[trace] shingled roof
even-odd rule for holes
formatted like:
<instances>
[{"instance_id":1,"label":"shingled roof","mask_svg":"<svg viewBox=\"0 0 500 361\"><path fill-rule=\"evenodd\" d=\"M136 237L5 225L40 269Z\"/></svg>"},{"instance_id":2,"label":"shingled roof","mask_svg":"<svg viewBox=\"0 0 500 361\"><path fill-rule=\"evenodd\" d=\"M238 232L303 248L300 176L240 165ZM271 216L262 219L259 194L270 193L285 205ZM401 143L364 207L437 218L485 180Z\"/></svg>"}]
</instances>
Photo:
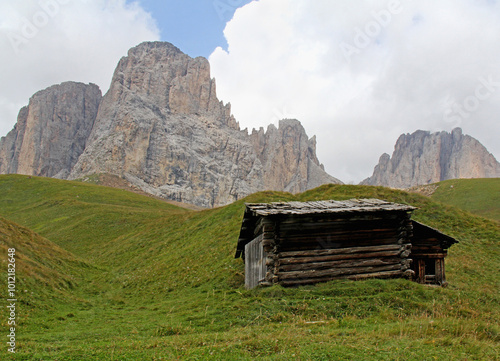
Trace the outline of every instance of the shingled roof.
<instances>
[{"instance_id":1,"label":"shingled roof","mask_svg":"<svg viewBox=\"0 0 500 361\"><path fill-rule=\"evenodd\" d=\"M409 211L417 208L407 205L393 203L377 199L350 199L352 200L339 201L331 200L303 202L284 202L262 203L246 203L247 211L252 212L254 216L260 215L265 216L269 215L286 214L286 215L293 214L311 214L334 213L345 213L375 211Z\"/></svg>"}]
</instances>

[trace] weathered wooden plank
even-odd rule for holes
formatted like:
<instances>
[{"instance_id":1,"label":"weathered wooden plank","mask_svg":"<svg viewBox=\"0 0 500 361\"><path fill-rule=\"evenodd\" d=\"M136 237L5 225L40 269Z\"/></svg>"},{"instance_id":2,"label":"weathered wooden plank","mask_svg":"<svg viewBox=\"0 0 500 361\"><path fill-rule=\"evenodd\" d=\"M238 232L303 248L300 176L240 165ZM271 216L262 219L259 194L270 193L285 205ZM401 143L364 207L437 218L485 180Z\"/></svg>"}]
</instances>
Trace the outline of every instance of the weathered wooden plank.
<instances>
[{"instance_id":1,"label":"weathered wooden plank","mask_svg":"<svg viewBox=\"0 0 500 361\"><path fill-rule=\"evenodd\" d=\"M291 272L280 272L278 275L279 280L299 279L306 278L331 277L347 275L351 275L377 272L386 271L397 270L401 271L401 266L398 262L398 264L385 265L381 266L367 266L363 267L343 268L335 269L317 270L311 270Z\"/></svg>"},{"instance_id":2,"label":"weathered wooden plank","mask_svg":"<svg viewBox=\"0 0 500 361\"><path fill-rule=\"evenodd\" d=\"M442 252L443 250L443 248L441 246L437 245L427 245L415 244L413 248L416 250L427 251L427 250L431 251L435 251Z\"/></svg>"},{"instance_id":3,"label":"weathered wooden plank","mask_svg":"<svg viewBox=\"0 0 500 361\"><path fill-rule=\"evenodd\" d=\"M348 248L376 246L381 246L400 245L408 242L407 238L399 240L394 238L390 239L362 240L352 240L354 241L345 240L341 241L327 238L322 239L318 239L306 240L299 242L288 243L284 242L278 243L279 252L301 252L309 250L326 250Z\"/></svg>"},{"instance_id":4,"label":"weathered wooden plank","mask_svg":"<svg viewBox=\"0 0 500 361\"><path fill-rule=\"evenodd\" d=\"M287 237L282 237L280 234L276 239L277 241L284 244L287 243L297 243L316 240L322 240L327 239L336 241L349 242L353 243L360 241L368 241L380 239L389 239L397 241L400 238L407 238L405 237L400 237L396 232L378 233L365 233L363 234L349 233L337 235L326 232L324 233L312 232L308 234L303 234L291 235Z\"/></svg>"},{"instance_id":5,"label":"weathered wooden plank","mask_svg":"<svg viewBox=\"0 0 500 361\"><path fill-rule=\"evenodd\" d=\"M275 233L271 231L266 231L262 233L263 238L266 239L273 239L274 241L275 237Z\"/></svg>"},{"instance_id":6,"label":"weathered wooden plank","mask_svg":"<svg viewBox=\"0 0 500 361\"><path fill-rule=\"evenodd\" d=\"M375 229L379 228L398 229L402 226L395 222L384 222L383 220L373 221L354 221L350 220L348 221L342 221L324 222L314 221L309 223L301 222L285 224L281 223L280 228L281 231L288 231L292 232L298 230L315 230L320 229L343 230L356 230L358 229L363 230Z\"/></svg>"},{"instance_id":7,"label":"weathered wooden plank","mask_svg":"<svg viewBox=\"0 0 500 361\"><path fill-rule=\"evenodd\" d=\"M319 228L344 229L361 229L384 228L391 228L393 229L401 227L401 226L397 219L391 220L382 219L378 220L357 220L357 221L341 219L327 220L316 219L304 220L297 220L291 221L284 221L280 222L280 229L283 231L292 231L298 229L311 230L315 230Z\"/></svg>"},{"instance_id":8,"label":"weathered wooden plank","mask_svg":"<svg viewBox=\"0 0 500 361\"><path fill-rule=\"evenodd\" d=\"M260 282L264 280L265 276L266 269L265 260L265 255L263 250L262 241L262 236L258 236L247 244L245 246L245 287L249 289L253 288L259 285Z\"/></svg>"},{"instance_id":9,"label":"weathered wooden plank","mask_svg":"<svg viewBox=\"0 0 500 361\"><path fill-rule=\"evenodd\" d=\"M265 220L266 218L264 217L259 217L256 222L254 227L253 228L253 233L254 237L260 233L261 233L263 225L264 218Z\"/></svg>"},{"instance_id":10,"label":"weathered wooden plank","mask_svg":"<svg viewBox=\"0 0 500 361\"><path fill-rule=\"evenodd\" d=\"M390 244L392 245L369 246L361 247L355 247L332 249L315 249L303 251L299 251L281 252L278 255L279 258L296 257L311 257L323 255L345 254L360 253L372 252L383 251L400 250L401 245Z\"/></svg>"},{"instance_id":11,"label":"weathered wooden plank","mask_svg":"<svg viewBox=\"0 0 500 361\"><path fill-rule=\"evenodd\" d=\"M340 248L357 247L373 245L384 245L397 244L400 238L393 236L383 236L374 238L352 237L347 236L342 238L338 237L322 236L312 235L309 237L289 239L276 238L276 243L281 245L282 248L292 252L297 247L297 251L305 247L313 249L320 247L321 248ZM404 241L407 238L403 238ZM403 243L409 242L407 241Z\"/></svg>"},{"instance_id":12,"label":"weathered wooden plank","mask_svg":"<svg viewBox=\"0 0 500 361\"><path fill-rule=\"evenodd\" d=\"M366 207L358 206L337 208L319 209L321 208L289 207L287 208L283 207L277 208L279 207L264 209L257 209L253 210L256 215L274 215L279 214L284 215L323 214L347 214L371 212L397 212L399 213L413 210L415 208L406 206L396 205L397 206L377 207Z\"/></svg>"},{"instance_id":13,"label":"weathered wooden plank","mask_svg":"<svg viewBox=\"0 0 500 361\"><path fill-rule=\"evenodd\" d=\"M276 243L280 245L282 250L288 252L299 251L306 247L310 249L332 249L371 246L385 246L398 244L398 238L376 238L367 240L365 239L338 239L327 237L314 237L314 238L295 240L292 242L288 242L278 239Z\"/></svg>"},{"instance_id":14,"label":"weathered wooden plank","mask_svg":"<svg viewBox=\"0 0 500 361\"><path fill-rule=\"evenodd\" d=\"M286 235L279 233L275 238L280 241L289 242L300 242L305 240L318 239L331 239L347 241L369 240L384 239L393 239L397 240L400 238L409 238L404 235L402 235L398 232L393 232L389 231L385 232L338 232L319 231L315 232L303 233L298 233Z\"/></svg>"},{"instance_id":15,"label":"weathered wooden plank","mask_svg":"<svg viewBox=\"0 0 500 361\"><path fill-rule=\"evenodd\" d=\"M263 244L264 246L268 246L269 244L269 246L274 245L275 241L274 243L274 239L264 238L263 240Z\"/></svg>"},{"instance_id":16,"label":"weathered wooden plank","mask_svg":"<svg viewBox=\"0 0 500 361\"><path fill-rule=\"evenodd\" d=\"M444 259L440 258L442 259L436 259L435 262L435 270L436 282L437 284L441 284L443 283L445 279L444 272Z\"/></svg>"},{"instance_id":17,"label":"weathered wooden plank","mask_svg":"<svg viewBox=\"0 0 500 361\"><path fill-rule=\"evenodd\" d=\"M329 255L324 256L302 257L298 257L282 258L277 261L279 266L284 265L289 265L306 263L323 262L327 262L345 260L349 260L374 258L395 257L399 257L402 251L399 249L394 250L364 253L343 254Z\"/></svg>"},{"instance_id":18,"label":"weathered wooden plank","mask_svg":"<svg viewBox=\"0 0 500 361\"><path fill-rule=\"evenodd\" d=\"M359 233L382 232L388 232L397 234L401 233L401 229L396 226L393 227L389 225L387 226L383 225L367 227L356 227L352 225L349 227L333 227L327 226L323 227L319 225L314 228L301 228L300 226L293 228L284 229L280 226L277 232L278 235L287 236L291 236L299 234L322 233L339 234L354 233L359 232Z\"/></svg>"},{"instance_id":19,"label":"weathered wooden plank","mask_svg":"<svg viewBox=\"0 0 500 361\"><path fill-rule=\"evenodd\" d=\"M448 254L444 253L426 253L414 252L412 249L411 256L412 256L420 258L420 257L427 258L432 258L436 259L439 258L443 258Z\"/></svg>"},{"instance_id":20,"label":"weathered wooden plank","mask_svg":"<svg viewBox=\"0 0 500 361\"><path fill-rule=\"evenodd\" d=\"M301 230L301 229L286 231L284 231L281 228L277 234L280 239L298 239L312 236L310 235L348 238L350 237L365 238L369 237L376 238L383 236L392 236L396 237L402 234L406 234L406 232L401 232L396 229L392 228L362 229L343 229L337 230L319 228L312 230Z\"/></svg>"},{"instance_id":21,"label":"weathered wooden plank","mask_svg":"<svg viewBox=\"0 0 500 361\"><path fill-rule=\"evenodd\" d=\"M376 199L350 199L352 200L338 201L331 200L308 202L275 202L267 204L261 203L246 203L247 209L257 213L263 212L275 214L286 214L290 212L321 213L333 213L337 212L341 213L348 212L365 212L390 211L409 212L416 208L407 205L388 202Z\"/></svg>"},{"instance_id":22,"label":"weathered wooden plank","mask_svg":"<svg viewBox=\"0 0 500 361\"><path fill-rule=\"evenodd\" d=\"M401 258L408 258L410 256L411 252L411 250L405 250L401 252L400 255Z\"/></svg>"},{"instance_id":23,"label":"weathered wooden plank","mask_svg":"<svg viewBox=\"0 0 500 361\"><path fill-rule=\"evenodd\" d=\"M401 259L402 270L406 270L410 269L411 265L413 261L412 259L404 258L406 259Z\"/></svg>"},{"instance_id":24,"label":"weathered wooden plank","mask_svg":"<svg viewBox=\"0 0 500 361\"><path fill-rule=\"evenodd\" d=\"M293 225L299 223L326 223L331 222L337 224L343 224L347 225L353 222L361 223L364 222L384 222L388 221L397 222L401 219L401 215L394 213L386 213L381 212L377 213L367 213L345 214L343 215L331 213L333 214L309 215L301 215L300 217L294 216L288 216L280 221L280 226Z\"/></svg>"},{"instance_id":25,"label":"weathered wooden plank","mask_svg":"<svg viewBox=\"0 0 500 361\"><path fill-rule=\"evenodd\" d=\"M407 238L402 238L392 235L382 235L379 237L368 238L357 236L349 237L348 235L344 237L333 237L326 235L315 235L313 234L308 237L292 238L290 239L276 238L276 243L285 248L301 247L306 245L311 248L316 248L319 246L322 248L344 248L361 246L397 244L399 239L405 240Z\"/></svg>"},{"instance_id":26,"label":"weathered wooden plank","mask_svg":"<svg viewBox=\"0 0 500 361\"><path fill-rule=\"evenodd\" d=\"M327 261L321 262L317 261L288 264L280 264L278 267L279 273L286 272L296 272L306 270L313 270L317 271L325 269L336 268L349 268L371 266L393 265L398 264L403 267L402 259L398 257L373 258L367 255L363 255L366 256L360 259L344 259L333 261ZM307 261L314 260L314 258L308 258Z\"/></svg>"},{"instance_id":27,"label":"weathered wooden plank","mask_svg":"<svg viewBox=\"0 0 500 361\"><path fill-rule=\"evenodd\" d=\"M329 276L325 277L304 279L286 280L279 281L279 284L283 286L295 286L302 285L313 284L321 282L325 282L333 280L344 279L358 280L370 278L386 278L401 277L404 273L400 270L394 270L390 271L386 271L369 273L353 275Z\"/></svg>"},{"instance_id":28,"label":"weathered wooden plank","mask_svg":"<svg viewBox=\"0 0 500 361\"><path fill-rule=\"evenodd\" d=\"M416 275L417 273L417 282L420 283L425 284L425 260L423 259L418 259L417 264L417 270Z\"/></svg>"}]
</instances>

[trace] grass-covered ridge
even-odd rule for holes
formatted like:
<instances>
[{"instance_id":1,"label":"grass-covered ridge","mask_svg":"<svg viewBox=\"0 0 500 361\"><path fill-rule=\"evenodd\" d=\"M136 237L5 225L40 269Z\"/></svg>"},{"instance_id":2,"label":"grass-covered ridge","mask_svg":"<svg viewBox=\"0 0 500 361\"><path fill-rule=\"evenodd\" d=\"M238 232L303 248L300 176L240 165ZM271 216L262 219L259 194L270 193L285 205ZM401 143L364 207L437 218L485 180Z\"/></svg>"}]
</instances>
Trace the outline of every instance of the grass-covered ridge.
<instances>
[{"instance_id":1,"label":"grass-covered ridge","mask_svg":"<svg viewBox=\"0 0 500 361\"><path fill-rule=\"evenodd\" d=\"M417 191L428 193L432 199L447 204L461 208L475 214L495 220L500 222L500 178L485 178L483 179L453 179L425 186L417 187Z\"/></svg>"},{"instance_id":2,"label":"grass-covered ridge","mask_svg":"<svg viewBox=\"0 0 500 361\"><path fill-rule=\"evenodd\" d=\"M38 300L38 307L43 304L40 297L30 298L36 293L46 297L64 299L70 296L70 290L78 286L78 282L82 277L83 273L91 271L92 267L63 249L32 231L0 216L0 257L2 265L6 265L8 249L15 249L15 265L21 274L16 283L16 294L29 293L26 299L28 305ZM7 267L2 267L2 274L6 275ZM2 277L3 282L7 277Z\"/></svg>"},{"instance_id":3,"label":"grass-covered ridge","mask_svg":"<svg viewBox=\"0 0 500 361\"><path fill-rule=\"evenodd\" d=\"M68 296L48 301L47 295L53 292L51 287L28 290L35 306L19 329L19 359L97 360L124 359L214 359L251 359L257 357L280 360L381 359L393 360L430 359L448 360L453 359L498 359L500 305L499 287L500 255L499 246L500 232L498 224L416 194L376 187L329 185L298 195L276 192L262 192L224 207L196 212L176 207L157 200L124 191L82 183L21 176L0 176L0 215L40 234L29 242L36 244L49 240L78 263L62 264L63 272L72 278L72 288L64 289ZM276 287L246 291L243 286L244 268L241 260L233 259L245 202L333 199L346 199L354 197L373 197L418 206L413 217L457 238L461 242L451 248L446 262L449 287L445 289L419 285L405 280L337 281L315 286L287 289ZM32 277L20 269L20 275L27 280Z\"/></svg>"}]
</instances>

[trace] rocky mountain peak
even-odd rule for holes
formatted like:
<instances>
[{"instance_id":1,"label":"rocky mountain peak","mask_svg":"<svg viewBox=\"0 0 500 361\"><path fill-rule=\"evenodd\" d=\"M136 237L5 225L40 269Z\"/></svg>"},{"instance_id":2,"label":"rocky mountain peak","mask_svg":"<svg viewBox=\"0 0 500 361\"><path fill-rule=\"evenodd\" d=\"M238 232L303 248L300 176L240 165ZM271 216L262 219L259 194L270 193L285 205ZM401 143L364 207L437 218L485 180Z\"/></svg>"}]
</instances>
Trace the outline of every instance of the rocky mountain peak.
<instances>
[{"instance_id":1,"label":"rocky mountain peak","mask_svg":"<svg viewBox=\"0 0 500 361\"><path fill-rule=\"evenodd\" d=\"M205 58L191 58L169 43L142 43L130 50L127 56L121 59L114 74L110 89L103 99L87 146L68 178L73 179L96 173L109 173L123 177L146 192L178 201L208 207L226 204L254 192L265 189L276 190L302 191L330 181L340 182L324 172L316 157L315 150L298 120L283 120L278 127L270 126L267 131L252 135L242 132L230 112L230 107L217 100L215 82L210 76L210 66Z\"/></svg>"},{"instance_id":2,"label":"rocky mountain peak","mask_svg":"<svg viewBox=\"0 0 500 361\"><path fill-rule=\"evenodd\" d=\"M128 55L120 60L114 74L109 93L114 96L110 100L115 102L127 99L131 100L147 98L149 103L153 103L163 114L207 114L216 115L217 120L236 129L237 125L230 113L230 105L225 105L216 98L216 86L215 79L210 78L210 66L208 60L202 57L192 58L185 54L172 44L165 42L145 42L129 50Z\"/></svg>"},{"instance_id":3,"label":"rocky mountain peak","mask_svg":"<svg viewBox=\"0 0 500 361\"><path fill-rule=\"evenodd\" d=\"M87 139L92 129L102 95L97 85L72 82L66 82L35 93L31 98L28 105L20 110L17 123L13 130L0 140L0 173L14 173L61 178L66 178L85 148Z\"/></svg>"},{"instance_id":4,"label":"rocky mountain peak","mask_svg":"<svg viewBox=\"0 0 500 361\"><path fill-rule=\"evenodd\" d=\"M265 175L265 183L267 188L275 190L279 189L294 193L313 188L322 184L329 183L342 183L337 179L330 176L325 172L322 164L320 164L316 156L316 137L309 139L301 123L295 119L284 119L279 121L278 129L274 124L269 125L265 133L262 127L257 131L254 129L251 134L250 138L259 160L263 167Z\"/></svg>"},{"instance_id":5,"label":"rocky mountain peak","mask_svg":"<svg viewBox=\"0 0 500 361\"><path fill-rule=\"evenodd\" d=\"M411 134L403 134L397 140L392 157L387 154L381 156L372 176L363 181L362 184L387 186L397 188L405 188L438 182L444 180L458 178L479 178L500 177L500 165L479 141L468 135L464 135L461 128L455 128L450 133L445 131L433 133L426 131L418 130Z\"/></svg>"},{"instance_id":6,"label":"rocky mountain peak","mask_svg":"<svg viewBox=\"0 0 500 361\"><path fill-rule=\"evenodd\" d=\"M206 59L199 57L193 59L171 44L162 42L145 42L131 49L119 62L114 73L109 90L103 98L97 86L69 82L54 86L37 93L31 98L28 106L21 109L16 127L0 141L0 173L16 173L70 179L77 179L96 174L119 176L126 184L159 197L206 207L224 205L260 190L281 190L299 192L330 182L341 182L326 173L316 157L316 139L308 137L299 121L290 119L280 121L278 127L273 125L250 134L241 130L230 111L230 107L217 99L215 80L210 77L210 66Z\"/></svg>"}]
</instances>

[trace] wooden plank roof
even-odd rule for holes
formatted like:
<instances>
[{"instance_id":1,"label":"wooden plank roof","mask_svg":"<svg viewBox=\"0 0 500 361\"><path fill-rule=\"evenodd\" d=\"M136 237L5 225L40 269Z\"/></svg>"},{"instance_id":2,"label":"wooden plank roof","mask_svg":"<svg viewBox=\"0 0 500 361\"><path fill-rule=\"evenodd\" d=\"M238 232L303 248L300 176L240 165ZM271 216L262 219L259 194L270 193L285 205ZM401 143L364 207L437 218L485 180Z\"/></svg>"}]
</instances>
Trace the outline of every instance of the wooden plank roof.
<instances>
[{"instance_id":1,"label":"wooden plank roof","mask_svg":"<svg viewBox=\"0 0 500 361\"><path fill-rule=\"evenodd\" d=\"M254 216L261 215L259 216L278 215L278 214L289 215L293 214L300 215L311 214L334 213L368 212L381 211L409 211L417 209L408 205L393 203L377 199L349 199L351 200L339 201L331 200L304 202L284 202L262 203L246 203L247 211L252 212Z\"/></svg>"},{"instance_id":2,"label":"wooden plank roof","mask_svg":"<svg viewBox=\"0 0 500 361\"><path fill-rule=\"evenodd\" d=\"M429 237L436 238L444 249L448 249L452 245L459 242L454 238L445 234L438 230L420 222L413 220L413 236L414 242L418 242L421 238L422 239Z\"/></svg>"}]
</instances>

